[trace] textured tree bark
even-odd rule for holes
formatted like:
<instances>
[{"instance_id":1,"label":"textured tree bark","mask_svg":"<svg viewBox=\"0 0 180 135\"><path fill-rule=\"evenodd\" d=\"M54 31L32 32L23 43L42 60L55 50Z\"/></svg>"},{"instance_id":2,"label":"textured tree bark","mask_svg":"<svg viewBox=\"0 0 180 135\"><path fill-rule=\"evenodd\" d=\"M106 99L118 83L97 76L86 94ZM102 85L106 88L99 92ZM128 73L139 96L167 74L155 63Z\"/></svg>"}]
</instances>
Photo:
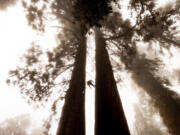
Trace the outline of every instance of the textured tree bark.
<instances>
[{"instance_id":1,"label":"textured tree bark","mask_svg":"<svg viewBox=\"0 0 180 135\"><path fill-rule=\"evenodd\" d=\"M108 53L106 49L106 44L101 32L99 28L95 28L96 52L96 80L96 84L95 89L96 87L95 104L95 135L130 135L129 129L127 123L125 116L120 98L118 92L111 65L110 62Z\"/></svg>"},{"instance_id":2,"label":"textured tree bark","mask_svg":"<svg viewBox=\"0 0 180 135\"><path fill-rule=\"evenodd\" d=\"M65 98L65 103L62 112L61 118L59 124L58 130L56 135L85 135L85 75L86 55L86 39L85 35L84 35L81 40L79 45L75 59L74 67L71 78L70 85Z\"/></svg>"}]
</instances>

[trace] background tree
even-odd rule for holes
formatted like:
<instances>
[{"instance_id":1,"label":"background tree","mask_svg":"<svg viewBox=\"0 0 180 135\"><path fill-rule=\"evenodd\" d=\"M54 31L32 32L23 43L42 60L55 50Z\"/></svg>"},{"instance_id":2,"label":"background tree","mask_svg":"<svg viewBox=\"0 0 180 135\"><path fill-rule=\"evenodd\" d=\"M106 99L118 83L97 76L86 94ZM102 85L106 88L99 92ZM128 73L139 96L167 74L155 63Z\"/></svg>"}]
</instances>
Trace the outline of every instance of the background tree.
<instances>
[{"instance_id":1,"label":"background tree","mask_svg":"<svg viewBox=\"0 0 180 135\"><path fill-rule=\"evenodd\" d=\"M151 135L155 134L158 135L167 134L167 132L163 131L161 125L156 122L157 121L156 119L158 118L155 119L153 114L155 114L151 112L153 111L148 109L153 109L150 107L144 108L141 106L135 105L135 113L136 111L135 118L136 120L134 124L134 128L136 128L133 130L137 132L137 135L140 134L140 135L143 134ZM159 120L158 122L160 123Z\"/></svg>"},{"instance_id":2,"label":"background tree","mask_svg":"<svg viewBox=\"0 0 180 135\"><path fill-rule=\"evenodd\" d=\"M10 118L5 120L2 122L1 121L0 128L0 134L3 135L28 135L27 131L29 126L30 126L30 122L29 117L28 115L21 115L23 116L18 116L14 118Z\"/></svg>"},{"instance_id":3,"label":"background tree","mask_svg":"<svg viewBox=\"0 0 180 135\"><path fill-rule=\"evenodd\" d=\"M167 79L164 79L155 75L158 71L154 68L156 68L159 66L154 66L155 64L151 60L140 58L137 59L139 60L135 60L137 65L134 67L132 67L133 76L132 74L132 76L136 83L146 91L152 98L152 99L151 103L157 108L160 115L161 116L164 123L168 128L169 132L175 135L176 134L180 132L178 126L177 126L179 123L179 119L178 115L180 111L180 99L177 93L168 88L167 85L169 85L169 83ZM146 77L143 76L146 75ZM169 109L166 108L168 107Z\"/></svg>"},{"instance_id":4,"label":"background tree","mask_svg":"<svg viewBox=\"0 0 180 135\"><path fill-rule=\"evenodd\" d=\"M0 3L0 11L3 10L1 11L5 10L10 6L12 6L16 4L17 2L17 0L7 0L5 1L1 0Z\"/></svg>"},{"instance_id":5,"label":"background tree","mask_svg":"<svg viewBox=\"0 0 180 135\"><path fill-rule=\"evenodd\" d=\"M177 126L178 125L180 124L178 118L177 114L179 114L180 110L180 104L178 94L174 92L167 87L169 85L167 80L162 78L155 75L155 71L158 72L158 70L159 64L154 64L157 63L144 58L138 60L134 60L133 64L135 62L136 64L141 66L143 68L137 67L137 69L141 72L135 73L139 78L142 74L141 81L136 81L139 79L133 77L134 79L140 87L142 87L147 90L146 92L152 97L152 101L153 105L157 108L161 116L163 121L166 125L167 126L170 133L176 135L174 134L179 134L180 132ZM175 47L179 47L177 27L177 24L176 24L179 20L179 9L177 4L173 4L173 6L167 5L170 8L164 7L164 12L162 7L162 9L155 9L155 5L151 2L146 1L138 4L145 8L149 10L149 14L145 15L140 21L139 28L137 28L137 32L139 35L143 35L144 39L144 41L148 42L153 41L158 41L160 46L163 48L167 48L171 45L174 45ZM166 110L167 106L171 108L171 109ZM132 68L133 72L136 72L134 68ZM150 86L145 86L145 85L149 85ZM142 76L146 75L146 77Z\"/></svg>"},{"instance_id":6,"label":"background tree","mask_svg":"<svg viewBox=\"0 0 180 135\"><path fill-rule=\"evenodd\" d=\"M144 56L140 56L137 50L139 40L140 42L144 41L149 43L159 42L158 46L162 49L167 49L168 53L171 45L178 47L177 37L179 37L175 31L177 26L173 26L178 20L179 10L175 8L176 9L170 9L165 12L161 12L161 10L155 8L155 3L152 1L137 1L134 4L132 0L131 7L135 6L136 11L140 11L136 16L135 26L131 26L130 21L126 20L125 23L120 23L121 19L115 15L116 19L109 19L109 23L106 24L106 30L111 34L107 35L106 33L106 38L109 43L114 44L117 49L114 53L120 57L126 68L128 70L132 72L132 77L138 85L144 89L152 98L152 102L159 112L164 122L168 128L170 133L174 134L174 135L179 133L179 129L177 127L179 124L179 120L177 120L177 114L179 114L179 108L180 110L179 101L179 97L177 93L171 90L166 86L170 86L168 79L166 79L157 75L158 70L162 68L162 65L160 68L159 64L158 59L152 60L148 59ZM171 36L173 42L168 42L164 39L170 38ZM166 110L167 106L172 107L172 109ZM134 69L132 65L138 67ZM161 54L161 49L158 54ZM111 33L114 33L112 37ZM138 72L134 71L138 69ZM174 16L176 19L173 20ZM169 37L166 35L171 35ZM113 48L112 46L108 48ZM155 20L152 18L156 18ZM158 17L158 21L156 20ZM120 29L118 32L118 28ZM175 34L171 34L174 32ZM134 79L134 75L136 76ZM174 28L174 30L171 29Z\"/></svg>"}]
</instances>

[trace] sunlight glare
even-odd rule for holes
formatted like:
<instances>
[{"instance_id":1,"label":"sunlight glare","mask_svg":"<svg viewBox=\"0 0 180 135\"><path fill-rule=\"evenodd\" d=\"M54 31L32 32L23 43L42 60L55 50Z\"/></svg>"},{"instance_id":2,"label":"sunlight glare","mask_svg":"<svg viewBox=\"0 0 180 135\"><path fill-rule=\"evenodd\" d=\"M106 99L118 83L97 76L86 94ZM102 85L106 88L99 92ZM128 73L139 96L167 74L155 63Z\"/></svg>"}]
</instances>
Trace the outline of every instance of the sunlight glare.
<instances>
[{"instance_id":1,"label":"sunlight glare","mask_svg":"<svg viewBox=\"0 0 180 135\"><path fill-rule=\"evenodd\" d=\"M20 64L20 58L26 51L30 46L32 41L33 41L39 38L38 37L36 33L27 25L27 20L24 13L23 8L22 8L20 3L19 2L16 6L9 8L5 11L0 11L0 60L1 64L0 68L1 72L0 77L0 81L1 85L0 90L0 120L2 120L9 117L13 117L20 114L25 113L30 113L33 117L34 118L38 120L42 118L47 117L47 113L43 109L37 110L35 110L26 103L19 91L17 87L10 87L4 82L7 78L8 71L14 68L15 68L16 65ZM56 41L52 42L51 42L50 38L51 36L50 35L48 39L46 35L47 40L44 40L44 43L49 43L50 40L51 45ZM43 43L43 41L40 42Z\"/></svg>"}]
</instances>

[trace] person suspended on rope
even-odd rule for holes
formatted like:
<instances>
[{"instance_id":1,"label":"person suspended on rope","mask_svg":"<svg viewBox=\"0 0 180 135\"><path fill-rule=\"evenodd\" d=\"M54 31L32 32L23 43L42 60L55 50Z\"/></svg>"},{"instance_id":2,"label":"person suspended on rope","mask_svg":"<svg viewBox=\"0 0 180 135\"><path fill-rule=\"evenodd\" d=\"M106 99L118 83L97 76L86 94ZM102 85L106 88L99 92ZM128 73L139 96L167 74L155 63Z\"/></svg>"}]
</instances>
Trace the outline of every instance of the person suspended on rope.
<instances>
[{"instance_id":1,"label":"person suspended on rope","mask_svg":"<svg viewBox=\"0 0 180 135\"><path fill-rule=\"evenodd\" d=\"M95 87L92 80L88 80L90 81L87 81L87 85L91 88L91 86Z\"/></svg>"}]
</instances>

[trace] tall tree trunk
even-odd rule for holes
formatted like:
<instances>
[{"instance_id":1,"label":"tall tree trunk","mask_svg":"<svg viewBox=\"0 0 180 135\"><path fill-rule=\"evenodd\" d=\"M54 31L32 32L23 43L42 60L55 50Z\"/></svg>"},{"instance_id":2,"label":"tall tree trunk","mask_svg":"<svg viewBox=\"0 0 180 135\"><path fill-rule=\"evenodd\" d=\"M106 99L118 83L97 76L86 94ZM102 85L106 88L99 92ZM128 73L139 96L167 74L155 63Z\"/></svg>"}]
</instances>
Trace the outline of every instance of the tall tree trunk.
<instances>
[{"instance_id":1,"label":"tall tree trunk","mask_svg":"<svg viewBox=\"0 0 180 135\"><path fill-rule=\"evenodd\" d=\"M101 32L99 28L95 28L96 52L96 80L96 85L95 106L95 110L96 108L95 115L95 121L96 119L95 126L95 135L130 135L130 134L127 123L124 113L122 105L118 92L111 65L110 62L108 53L106 49L106 44Z\"/></svg>"},{"instance_id":2,"label":"tall tree trunk","mask_svg":"<svg viewBox=\"0 0 180 135\"><path fill-rule=\"evenodd\" d=\"M132 73L132 77L139 87L143 88L143 89L151 98L152 103L157 109L164 123L167 127L169 131L172 135L180 135L180 98L177 93L171 90L163 85L161 80L154 76L154 75L151 70L151 67L147 67L148 59L144 58L141 58L137 57L134 61L134 65L132 65L131 69Z\"/></svg>"},{"instance_id":3,"label":"tall tree trunk","mask_svg":"<svg viewBox=\"0 0 180 135\"><path fill-rule=\"evenodd\" d=\"M75 59L74 68L73 70L69 88L66 95L65 99L65 103L63 108L61 118L59 124L58 130L56 135L85 135L85 77L86 49L86 39L85 35L84 35L81 40L79 45Z\"/></svg>"}]
</instances>

